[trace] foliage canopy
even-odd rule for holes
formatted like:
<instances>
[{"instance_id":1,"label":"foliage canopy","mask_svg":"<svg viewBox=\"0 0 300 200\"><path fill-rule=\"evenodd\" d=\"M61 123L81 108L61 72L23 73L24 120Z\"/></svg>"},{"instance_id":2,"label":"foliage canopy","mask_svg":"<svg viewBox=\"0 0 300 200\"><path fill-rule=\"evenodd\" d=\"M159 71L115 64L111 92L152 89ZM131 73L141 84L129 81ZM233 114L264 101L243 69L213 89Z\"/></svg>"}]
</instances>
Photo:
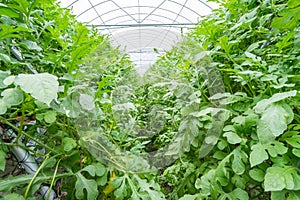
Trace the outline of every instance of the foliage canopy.
<instances>
[{"instance_id":1,"label":"foliage canopy","mask_svg":"<svg viewBox=\"0 0 300 200\"><path fill-rule=\"evenodd\" d=\"M0 149L0 170L5 172L10 146L19 146L18 141L35 143L35 147L21 146L35 156L44 159L42 167L35 175L25 174L11 176L1 173L0 194L9 194L3 198L34 199L41 183L49 183L62 198L91 199L176 199L185 200L208 199L256 199L289 200L298 199L300 195L300 96L299 91L300 75L300 2L296 0L238 0L218 1L221 7L205 18L187 35L186 39L161 57L143 77L139 77L128 58L117 49L110 46L108 38L99 34L96 30L76 21L69 11L61 8L53 0L0 0L0 126L3 131ZM14 142L4 134L12 129L17 135ZM157 159L147 159L152 152L156 152ZM209 151L202 153L203 144ZM37 134L40 127L46 131ZM168 155L172 160L165 159L164 155ZM161 157L160 149L165 150Z\"/></svg>"}]
</instances>

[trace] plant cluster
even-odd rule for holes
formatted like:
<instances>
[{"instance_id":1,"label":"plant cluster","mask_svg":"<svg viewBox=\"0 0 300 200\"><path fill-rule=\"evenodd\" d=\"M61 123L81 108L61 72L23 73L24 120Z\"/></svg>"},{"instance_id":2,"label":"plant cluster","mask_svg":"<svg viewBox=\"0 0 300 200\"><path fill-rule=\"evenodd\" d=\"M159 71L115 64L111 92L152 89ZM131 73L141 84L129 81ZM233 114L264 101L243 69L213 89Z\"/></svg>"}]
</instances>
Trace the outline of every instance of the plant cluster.
<instances>
[{"instance_id":1,"label":"plant cluster","mask_svg":"<svg viewBox=\"0 0 300 200\"><path fill-rule=\"evenodd\" d=\"M229 113L230 117L225 121L221 136L211 153L199 161L196 154L192 153L194 159L189 158L185 160L188 164L179 163L171 168L167 168L163 177L164 182L175 189L173 194L183 196L182 199L299 199L299 167L299 138L299 82L299 15L300 5L298 1L290 0L283 1L220 1L221 7L211 15L203 19L188 36L191 44L198 43L210 56L212 65L217 66L222 76L226 92L221 94L211 96L210 99L217 100ZM185 45L177 47L162 58L163 65L172 66L182 69L190 81L198 80L198 74L194 71L200 66L185 56L191 52L190 47ZM192 184L187 187L187 175L191 180ZM170 182L174 177L176 181ZM180 171L182 176L178 177Z\"/></svg>"},{"instance_id":2,"label":"plant cluster","mask_svg":"<svg viewBox=\"0 0 300 200\"><path fill-rule=\"evenodd\" d=\"M6 161L12 146L20 146L42 161L36 173L15 175L1 174L0 189L5 199L16 197L23 199L35 199L40 185L46 183L57 192L58 198L95 199L178 199L183 200L214 199L255 199L290 200L299 199L300 193L300 96L299 92L300 56L300 3L296 0L238 0L218 1L220 7L207 16L187 35L185 39L170 51L161 55L158 61L142 76L136 73L127 56L109 45L108 37L102 36L93 28L89 29L84 24L77 22L67 9L60 8L53 0L0 0L0 65L0 115L0 126L3 131L0 152L0 170L7 171ZM4 136L10 129L16 133L14 140ZM34 148L25 145L34 142Z\"/></svg>"},{"instance_id":3,"label":"plant cluster","mask_svg":"<svg viewBox=\"0 0 300 200\"><path fill-rule=\"evenodd\" d=\"M76 111L72 105L72 93L75 86L75 81L89 61L84 59L88 55L94 51L100 52L96 59L100 60L98 64L106 72L89 74L90 78L100 79L100 75L109 77L114 80L132 66L126 55L122 55L117 49L110 46L108 38L102 35L94 28L89 28L84 24L76 21L75 16L71 15L69 10L60 8L58 4L51 0L47 1L39 0L0 0L0 90L1 94L0 103L0 126L1 130L0 163L1 176L0 185L0 191L6 200L16 197L24 199L34 199L41 184L48 184L56 191L59 198L72 198L83 199L87 195L88 199L92 199L98 196L98 185L103 186L108 182L109 168L94 160L88 152L79 143L79 137L73 119L76 115ZM40 167L35 174L27 174L21 171L21 174L16 174L12 167L18 166L10 166L11 150L13 146L18 146L26 150L37 159ZM104 92L113 85L108 84L102 88ZM13 137L9 132L15 132Z\"/></svg>"}]
</instances>

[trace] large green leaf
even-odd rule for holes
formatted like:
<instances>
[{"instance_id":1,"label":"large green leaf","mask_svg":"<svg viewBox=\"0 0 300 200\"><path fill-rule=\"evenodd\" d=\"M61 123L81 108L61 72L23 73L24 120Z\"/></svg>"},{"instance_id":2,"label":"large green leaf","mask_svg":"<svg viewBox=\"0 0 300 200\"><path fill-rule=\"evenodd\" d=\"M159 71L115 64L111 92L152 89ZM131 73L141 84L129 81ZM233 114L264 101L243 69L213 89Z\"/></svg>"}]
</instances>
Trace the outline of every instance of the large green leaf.
<instances>
[{"instance_id":1,"label":"large green leaf","mask_svg":"<svg viewBox=\"0 0 300 200\"><path fill-rule=\"evenodd\" d=\"M239 148L238 148L234 150L233 155L232 168L235 173L239 175L242 175L245 171L246 167L245 169L245 162L247 161L248 155L243 151Z\"/></svg>"},{"instance_id":2,"label":"large green leaf","mask_svg":"<svg viewBox=\"0 0 300 200\"><path fill-rule=\"evenodd\" d=\"M254 108L256 112L257 113L261 113L271 104L285 99L289 97L295 96L297 93L297 91L295 90L292 91L280 93L277 93L272 96L272 97L268 99L264 99L258 102Z\"/></svg>"},{"instance_id":3,"label":"large green leaf","mask_svg":"<svg viewBox=\"0 0 300 200\"><path fill-rule=\"evenodd\" d=\"M286 192L280 191L272 191L271 194L271 200L281 200L285 199Z\"/></svg>"},{"instance_id":4,"label":"large green leaf","mask_svg":"<svg viewBox=\"0 0 300 200\"><path fill-rule=\"evenodd\" d=\"M4 103L3 99L0 99L0 115L5 114L7 111L7 106L5 102Z\"/></svg>"},{"instance_id":5,"label":"large green leaf","mask_svg":"<svg viewBox=\"0 0 300 200\"><path fill-rule=\"evenodd\" d=\"M88 179L83 176L82 173L84 171L88 173L89 173L89 175L94 177L95 175L100 176L102 176L106 174L106 169L101 163L97 163L95 164L89 165L84 168L80 171L75 174L77 178L77 180L75 184L75 188L76 190L75 194L78 199L82 199L85 197L84 190L86 190L87 198L88 199L96 199L96 198L98 195L98 189L96 180L92 179ZM69 138L68 141L72 140L73 139ZM71 145L77 144L72 142L70 143L74 143ZM65 143L68 140L64 140Z\"/></svg>"},{"instance_id":6,"label":"large green leaf","mask_svg":"<svg viewBox=\"0 0 300 200\"><path fill-rule=\"evenodd\" d=\"M275 167L269 167L266 172L264 183L265 191L280 191L284 189L293 190L300 190L300 174L298 169L294 167L288 166L281 167L277 166L273 166Z\"/></svg>"},{"instance_id":7,"label":"large green leaf","mask_svg":"<svg viewBox=\"0 0 300 200\"><path fill-rule=\"evenodd\" d=\"M35 98L41 102L45 103L50 106L51 101L55 99L57 99L58 86L59 84L56 76L46 73L42 73L40 74L19 74L15 79L15 84L20 86L22 90L23 90L28 93L29 93Z\"/></svg>"},{"instance_id":8,"label":"large green leaf","mask_svg":"<svg viewBox=\"0 0 300 200\"><path fill-rule=\"evenodd\" d=\"M285 147L283 143L276 141L274 141L268 144L264 144L264 145L270 156L275 157L279 156L277 155L282 155L286 153L287 153L288 149L289 148Z\"/></svg>"},{"instance_id":9,"label":"large green leaf","mask_svg":"<svg viewBox=\"0 0 300 200\"><path fill-rule=\"evenodd\" d=\"M10 75L10 71L1 71L0 69L0 90L1 88L5 88L8 86L2 82Z\"/></svg>"},{"instance_id":10,"label":"large green leaf","mask_svg":"<svg viewBox=\"0 0 300 200\"><path fill-rule=\"evenodd\" d=\"M9 76L3 80L3 83L8 86L14 83L15 77L16 76Z\"/></svg>"},{"instance_id":11,"label":"large green leaf","mask_svg":"<svg viewBox=\"0 0 300 200\"><path fill-rule=\"evenodd\" d=\"M244 200L248 200L249 198L249 197L248 193L244 190L240 188L235 188L234 191L231 192L231 197L232 195L233 199Z\"/></svg>"},{"instance_id":12,"label":"large green leaf","mask_svg":"<svg viewBox=\"0 0 300 200\"><path fill-rule=\"evenodd\" d=\"M290 8L294 8L298 6L300 6L300 1L296 0L289 0L288 3L288 7Z\"/></svg>"},{"instance_id":13,"label":"large green leaf","mask_svg":"<svg viewBox=\"0 0 300 200\"><path fill-rule=\"evenodd\" d=\"M147 192L151 200L165 200L164 195L161 191L160 193L160 188L158 184L159 183L154 182L154 180L151 180L149 183L144 179L139 178L136 174L135 176L134 176L137 181L141 191L143 191Z\"/></svg>"},{"instance_id":14,"label":"large green leaf","mask_svg":"<svg viewBox=\"0 0 300 200\"><path fill-rule=\"evenodd\" d=\"M285 147L283 143L277 141L273 141L265 144L260 143L256 144L251 147L252 151L250 154L250 161L251 167L252 167L261 163L267 159L269 158L267 151L271 157L277 157L278 155L282 155L286 153L287 153L288 149L289 148Z\"/></svg>"},{"instance_id":15,"label":"large green leaf","mask_svg":"<svg viewBox=\"0 0 300 200\"><path fill-rule=\"evenodd\" d=\"M257 144L252 146L251 148L252 152L250 154L250 161L251 167L255 166L261 163L265 160L269 158L269 157L263 145L259 143Z\"/></svg>"},{"instance_id":16,"label":"large green leaf","mask_svg":"<svg viewBox=\"0 0 300 200\"><path fill-rule=\"evenodd\" d=\"M90 111L94 109L95 108L94 99L92 96L85 94L80 94L79 101L80 104L84 110L86 110Z\"/></svg>"},{"instance_id":17,"label":"large green leaf","mask_svg":"<svg viewBox=\"0 0 300 200\"><path fill-rule=\"evenodd\" d=\"M97 198L98 194L97 183L94 179L89 179L85 178L80 172L78 173L76 173L77 180L75 184L75 188L76 190L75 194L76 198L80 199L84 199L85 195L84 194L84 190L86 190L87 194L86 200L87 199L92 200Z\"/></svg>"},{"instance_id":18,"label":"large green leaf","mask_svg":"<svg viewBox=\"0 0 300 200\"><path fill-rule=\"evenodd\" d=\"M201 176L201 178L197 178L195 182L195 188L197 189L201 189L202 193L203 194L207 196L209 196L211 193L212 180L214 179L215 173L215 169L212 169L208 171L208 172Z\"/></svg>"},{"instance_id":19,"label":"large green leaf","mask_svg":"<svg viewBox=\"0 0 300 200\"><path fill-rule=\"evenodd\" d=\"M257 133L259 140L263 143L267 143L274 140L274 139L282 134L287 129L287 125L293 120L294 115L292 110L288 104L284 103L274 103L270 105L269 105L262 115L258 122L257 129Z\"/></svg>"},{"instance_id":20,"label":"large green leaf","mask_svg":"<svg viewBox=\"0 0 300 200\"><path fill-rule=\"evenodd\" d=\"M44 114L44 118L45 122L50 124L55 122L56 121L57 113L54 111L48 111Z\"/></svg>"},{"instance_id":21,"label":"large green leaf","mask_svg":"<svg viewBox=\"0 0 300 200\"><path fill-rule=\"evenodd\" d=\"M43 51L41 50L43 49L39 46L38 46L36 42L28 40L25 40L20 43L21 44L23 45L29 50Z\"/></svg>"},{"instance_id":22,"label":"large green leaf","mask_svg":"<svg viewBox=\"0 0 300 200\"><path fill-rule=\"evenodd\" d=\"M75 148L77 145L75 140L71 138L67 137L65 137L64 136L63 141L64 150L68 152Z\"/></svg>"},{"instance_id":23,"label":"large green leaf","mask_svg":"<svg viewBox=\"0 0 300 200\"><path fill-rule=\"evenodd\" d=\"M120 177L119 180L120 178L121 185L114 191L114 195L115 195L117 199L124 199L127 195L126 181L125 177Z\"/></svg>"},{"instance_id":24,"label":"large green leaf","mask_svg":"<svg viewBox=\"0 0 300 200\"><path fill-rule=\"evenodd\" d=\"M27 32L30 30L22 26L10 26L6 24L0 24L0 30L1 28L0 36L0 40L2 40L8 38L21 38L21 34L20 36L19 32Z\"/></svg>"},{"instance_id":25,"label":"large green leaf","mask_svg":"<svg viewBox=\"0 0 300 200\"><path fill-rule=\"evenodd\" d=\"M300 14L300 10L299 1L295 0L289 0L288 4L288 8L286 8L279 12L279 17L274 18L273 22L272 23L272 27L280 29L293 29L298 25L299 25Z\"/></svg>"},{"instance_id":26,"label":"large green leaf","mask_svg":"<svg viewBox=\"0 0 300 200\"><path fill-rule=\"evenodd\" d=\"M87 166L80 171L85 171L89 173L91 176L95 176L95 175L99 176L103 176L105 174L106 170L106 168L100 163L94 163L96 164L92 164Z\"/></svg>"},{"instance_id":27,"label":"large green leaf","mask_svg":"<svg viewBox=\"0 0 300 200\"><path fill-rule=\"evenodd\" d=\"M296 156L300 158L300 149L298 149L294 148L292 151L292 153Z\"/></svg>"},{"instance_id":28,"label":"large green leaf","mask_svg":"<svg viewBox=\"0 0 300 200\"><path fill-rule=\"evenodd\" d=\"M222 135L225 136L227 139L228 143L233 144L237 144L241 142L242 140L235 132L231 131L227 132L226 132Z\"/></svg>"},{"instance_id":29,"label":"large green leaf","mask_svg":"<svg viewBox=\"0 0 300 200\"><path fill-rule=\"evenodd\" d=\"M249 176L253 179L257 181L262 182L264 179L265 172L262 170L258 168L253 168L255 169L251 169L249 172Z\"/></svg>"},{"instance_id":30,"label":"large green leaf","mask_svg":"<svg viewBox=\"0 0 300 200\"><path fill-rule=\"evenodd\" d=\"M290 145L293 147L298 148L300 148L300 136L298 131L287 131L281 138L285 141Z\"/></svg>"},{"instance_id":31,"label":"large green leaf","mask_svg":"<svg viewBox=\"0 0 300 200\"><path fill-rule=\"evenodd\" d=\"M234 26L229 29L232 30L233 30L241 26L241 25L245 25L245 24L253 22L257 17L257 11L259 7L256 7L256 8L251 11L252 12L247 13L240 17L240 18L237 23L236 22Z\"/></svg>"},{"instance_id":32,"label":"large green leaf","mask_svg":"<svg viewBox=\"0 0 300 200\"><path fill-rule=\"evenodd\" d=\"M13 18L18 18L20 17L19 13L14 10L15 9L10 8L3 4L0 4L0 11L1 15L5 15L10 17Z\"/></svg>"},{"instance_id":33,"label":"large green leaf","mask_svg":"<svg viewBox=\"0 0 300 200\"><path fill-rule=\"evenodd\" d=\"M0 60L4 62L6 64L12 63L11 62L11 57L10 56L6 54L0 53Z\"/></svg>"},{"instance_id":34,"label":"large green leaf","mask_svg":"<svg viewBox=\"0 0 300 200\"><path fill-rule=\"evenodd\" d=\"M300 200L300 191L290 191L288 192L288 196L287 200Z\"/></svg>"},{"instance_id":35,"label":"large green leaf","mask_svg":"<svg viewBox=\"0 0 300 200\"><path fill-rule=\"evenodd\" d=\"M23 95L22 91L21 91L17 88L9 88L5 90L1 93L1 96L3 96L3 101L8 107L18 105L21 103L22 103L23 99Z\"/></svg>"}]
</instances>

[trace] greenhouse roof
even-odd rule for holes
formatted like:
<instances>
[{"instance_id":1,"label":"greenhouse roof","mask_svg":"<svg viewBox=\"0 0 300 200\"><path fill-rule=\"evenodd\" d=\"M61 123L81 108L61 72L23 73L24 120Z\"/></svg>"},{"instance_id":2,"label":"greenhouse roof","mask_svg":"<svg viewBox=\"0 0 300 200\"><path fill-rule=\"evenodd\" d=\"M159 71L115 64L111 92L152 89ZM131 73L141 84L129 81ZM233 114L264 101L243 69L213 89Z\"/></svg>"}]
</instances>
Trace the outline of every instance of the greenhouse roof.
<instances>
[{"instance_id":1,"label":"greenhouse roof","mask_svg":"<svg viewBox=\"0 0 300 200\"><path fill-rule=\"evenodd\" d=\"M78 21L86 22L91 26L95 26L104 34L109 34L113 45L121 47L130 55L131 59L136 65L142 73L156 60L157 56L154 49L161 53L167 51L181 39L183 33L196 24L200 20L202 16L209 14L218 4L201 0L127 0L129 1L120 0L60 0L60 5L71 9L72 13L75 14Z\"/></svg>"}]
</instances>

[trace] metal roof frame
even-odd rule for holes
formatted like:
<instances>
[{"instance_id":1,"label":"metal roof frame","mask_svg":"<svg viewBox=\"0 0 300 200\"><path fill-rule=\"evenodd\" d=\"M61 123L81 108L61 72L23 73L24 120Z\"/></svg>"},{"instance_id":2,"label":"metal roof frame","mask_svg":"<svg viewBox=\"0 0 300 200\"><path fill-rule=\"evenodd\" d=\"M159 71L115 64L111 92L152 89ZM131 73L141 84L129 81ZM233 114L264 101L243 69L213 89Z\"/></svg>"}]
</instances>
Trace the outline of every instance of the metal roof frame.
<instances>
[{"instance_id":1,"label":"metal roof frame","mask_svg":"<svg viewBox=\"0 0 300 200\"><path fill-rule=\"evenodd\" d=\"M59 0L63 7L69 7L77 19L86 23L90 26L98 28L101 33L110 35L113 46L114 45L123 47L124 51L130 55L137 66L141 66L145 67L145 62L151 64L157 59L153 57L154 53L150 48L156 48L161 53L170 49L177 42L181 40L183 30L187 30L192 27L205 15L210 13L212 9L217 7L216 3L207 2L206 0L127 0L129 1L119 0ZM140 54L139 59L135 59L138 53Z\"/></svg>"}]
</instances>

